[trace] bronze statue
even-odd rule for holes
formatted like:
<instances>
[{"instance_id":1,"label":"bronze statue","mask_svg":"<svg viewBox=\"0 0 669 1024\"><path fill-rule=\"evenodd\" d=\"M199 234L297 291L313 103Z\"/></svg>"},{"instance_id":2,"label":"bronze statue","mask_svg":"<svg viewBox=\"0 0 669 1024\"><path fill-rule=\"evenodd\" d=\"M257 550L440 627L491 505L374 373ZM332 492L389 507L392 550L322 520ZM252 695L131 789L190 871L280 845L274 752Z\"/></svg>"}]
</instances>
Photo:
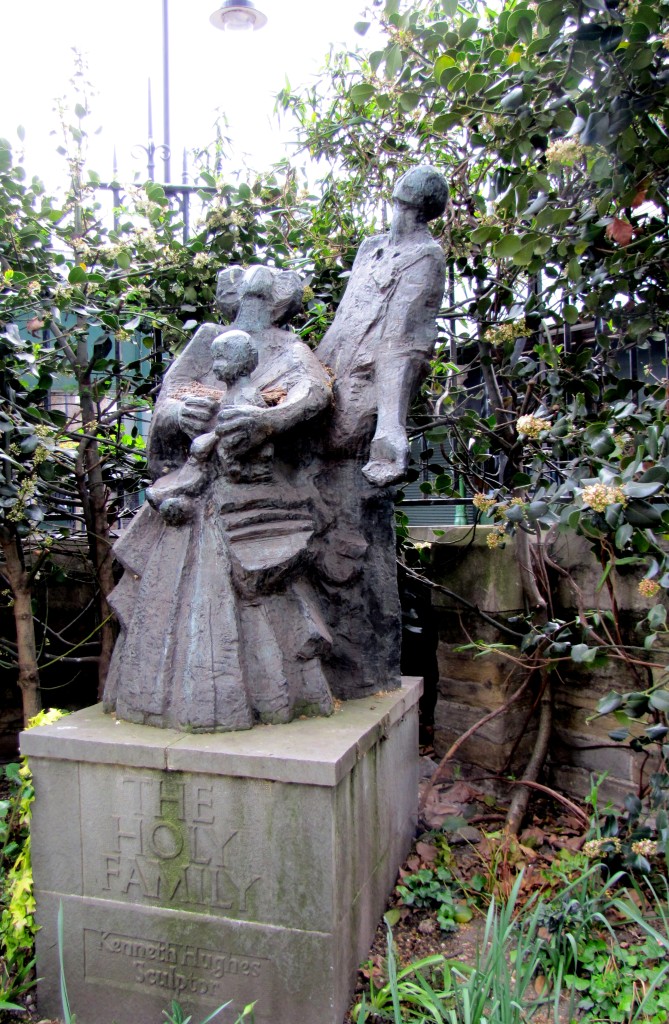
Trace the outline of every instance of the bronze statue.
<instances>
[{"instance_id":1,"label":"bronze statue","mask_svg":"<svg viewBox=\"0 0 669 1024\"><path fill-rule=\"evenodd\" d=\"M444 289L444 255L426 225L444 210L448 186L434 169L419 166L402 177L395 188L392 231L363 242L334 322L315 353L283 326L299 307L303 288L297 274L260 267L228 269L220 275L216 303L233 322L229 329L205 323L168 371L156 405L149 438L149 466L154 480L147 503L113 549L126 572L110 599L122 626L103 699L123 720L203 732L247 728L257 721L283 722L299 714L330 714L335 697L352 697L399 686L399 624L393 522L393 487L405 474L408 456L406 421L410 400L427 368L436 338L436 319Z\"/></svg>"}]
</instances>

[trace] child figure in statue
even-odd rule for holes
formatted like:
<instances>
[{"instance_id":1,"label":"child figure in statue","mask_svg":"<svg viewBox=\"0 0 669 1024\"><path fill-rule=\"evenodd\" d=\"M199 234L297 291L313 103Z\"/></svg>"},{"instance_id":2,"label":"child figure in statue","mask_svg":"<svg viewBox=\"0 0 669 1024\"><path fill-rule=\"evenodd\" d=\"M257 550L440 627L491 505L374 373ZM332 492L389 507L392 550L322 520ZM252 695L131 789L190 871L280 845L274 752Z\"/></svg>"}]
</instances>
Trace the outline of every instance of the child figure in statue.
<instances>
[{"instance_id":1,"label":"child figure in statue","mask_svg":"<svg viewBox=\"0 0 669 1024\"><path fill-rule=\"evenodd\" d=\"M192 498L201 495L214 475L224 475L234 482L254 483L271 479L272 443L267 443L253 452L251 460L227 453L216 427L212 428L195 437L191 443L189 456L184 465L158 479L147 491L147 499L169 525L177 526L190 520L193 513ZM182 385L174 396L182 398L192 394L203 396L214 400L216 406L209 425L215 424L221 408L235 406L266 407L267 403L250 378L258 363L258 351L249 334L241 330L232 330L215 338L211 346L214 376L227 386L225 391L215 391L196 382Z\"/></svg>"}]
</instances>

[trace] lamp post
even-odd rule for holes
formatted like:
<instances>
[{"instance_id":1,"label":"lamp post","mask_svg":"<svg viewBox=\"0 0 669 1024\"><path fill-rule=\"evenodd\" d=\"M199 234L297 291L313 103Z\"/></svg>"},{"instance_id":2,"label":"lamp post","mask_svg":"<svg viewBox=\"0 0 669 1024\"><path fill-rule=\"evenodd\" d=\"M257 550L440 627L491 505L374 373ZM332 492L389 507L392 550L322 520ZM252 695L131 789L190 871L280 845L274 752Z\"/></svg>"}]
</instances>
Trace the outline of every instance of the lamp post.
<instances>
[{"instance_id":1,"label":"lamp post","mask_svg":"<svg viewBox=\"0 0 669 1024\"><path fill-rule=\"evenodd\" d=\"M171 152L170 129L170 94L169 85L170 81L169 60L169 0L162 0L162 13L163 73L163 135L164 141L163 152L164 182L169 183L171 178L170 163Z\"/></svg>"},{"instance_id":2,"label":"lamp post","mask_svg":"<svg viewBox=\"0 0 669 1024\"><path fill-rule=\"evenodd\" d=\"M254 31L264 27L268 18L258 10L251 0L223 0L221 7L210 16L210 22L217 28L227 31ZM162 0L162 55L163 77L163 162L165 183L170 183L171 176L170 159L170 81L169 58L169 0Z\"/></svg>"}]
</instances>

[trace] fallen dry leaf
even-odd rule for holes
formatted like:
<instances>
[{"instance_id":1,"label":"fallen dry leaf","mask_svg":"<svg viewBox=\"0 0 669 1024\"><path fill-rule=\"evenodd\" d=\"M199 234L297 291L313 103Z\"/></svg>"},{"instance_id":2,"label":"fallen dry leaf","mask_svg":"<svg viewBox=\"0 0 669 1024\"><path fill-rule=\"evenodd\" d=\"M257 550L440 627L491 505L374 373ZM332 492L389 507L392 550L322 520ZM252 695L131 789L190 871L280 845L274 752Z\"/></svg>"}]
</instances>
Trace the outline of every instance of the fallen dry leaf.
<instances>
[{"instance_id":1,"label":"fallen dry leaf","mask_svg":"<svg viewBox=\"0 0 669 1024\"><path fill-rule=\"evenodd\" d=\"M437 847L436 849L435 845L420 841L416 843L416 852L422 861L429 864L436 860L438 853Z\"/></svg>"},{"instance_id":2,"label":"fallen dry leaf","mask_svg":"<svg viewBox=\"0 0 669 1024\"><path fill-rule=\"evenodd\" d=\"M584 841L584 836L566 837L559 837L555 836L551 838L551 844L556 847L568 849L574 852L580 851Z\"/></svg>"},{"instance_id":3,"label":"fallen dry leaf","mask_svg":"<svg viewBox=\"0 0 669 1024\"><path fill-rule=\"evenodd\" d=\"M520 841L523 846L532 846L535 848L543 845L546 841L546 834L543 829L535 826L531 826L523 830L520 836Z\"/></svg>"}]
</instances>

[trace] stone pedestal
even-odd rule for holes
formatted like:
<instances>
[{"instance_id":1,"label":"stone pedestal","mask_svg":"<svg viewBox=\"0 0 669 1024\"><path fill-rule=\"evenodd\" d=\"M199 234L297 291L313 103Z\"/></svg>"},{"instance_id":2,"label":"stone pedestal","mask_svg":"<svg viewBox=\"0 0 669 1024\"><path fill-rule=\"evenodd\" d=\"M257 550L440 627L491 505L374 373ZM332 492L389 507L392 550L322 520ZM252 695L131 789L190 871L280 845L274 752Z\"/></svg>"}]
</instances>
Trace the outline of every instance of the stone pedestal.
<instances>
[{"instance_id":1,"label":"stone pedestal","mask_svg":"<svg viewBox=\"0 0 669 1024\"><path fill-rule=\"evenodd\" d=\"M176 997L196 1023L228 998L235 1006L216 1019L230 1022L244 1005L255 1000L257 1024L342 1024L358 965L364 958L414 831L417 789L417 704L421 681L406 678L402 689L345 704L331 717L218 735L192 735L117 722L95 707L22 735L22 752L28 755L35 782L32 845L39 931L37 945L40 1013L60 1015L57 927L58 904L63 905L65 970L72 1008L80 1024L159 1024L162 1010Z\"/></svg>"}]
</instances>

